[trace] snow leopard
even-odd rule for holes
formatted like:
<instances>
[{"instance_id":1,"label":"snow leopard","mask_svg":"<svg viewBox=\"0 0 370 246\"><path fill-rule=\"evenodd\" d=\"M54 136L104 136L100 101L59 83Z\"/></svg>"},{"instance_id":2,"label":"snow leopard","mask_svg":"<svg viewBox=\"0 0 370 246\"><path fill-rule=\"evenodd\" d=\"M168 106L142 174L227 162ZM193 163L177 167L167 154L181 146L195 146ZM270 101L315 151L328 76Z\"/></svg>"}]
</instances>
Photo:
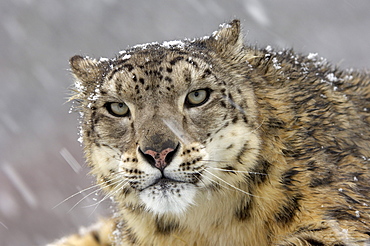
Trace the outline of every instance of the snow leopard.
<instances>
[{"instance_id":1,"label":"snow leopard","mask_svg":"<svg viewBox=\"0 0 370 246\"><path fill-rule=\"evenodd\" d=\"M239 20L233 20L206 37L137 45L120 52L116 57L95 59L76 55L70 59L71 71L75 79L75 92L71 99L78 103L81 116L81 131L87 163L106 197L112 197L116 207L114 216L103 220L80 233L64 238L52 245L116 245L182 245L309 246L370 245L370 77L368 72L339 69L315 53L299 54L291 50L277 50L269 46L262 48L245 45Z\"/></svg>"}]
</instances>

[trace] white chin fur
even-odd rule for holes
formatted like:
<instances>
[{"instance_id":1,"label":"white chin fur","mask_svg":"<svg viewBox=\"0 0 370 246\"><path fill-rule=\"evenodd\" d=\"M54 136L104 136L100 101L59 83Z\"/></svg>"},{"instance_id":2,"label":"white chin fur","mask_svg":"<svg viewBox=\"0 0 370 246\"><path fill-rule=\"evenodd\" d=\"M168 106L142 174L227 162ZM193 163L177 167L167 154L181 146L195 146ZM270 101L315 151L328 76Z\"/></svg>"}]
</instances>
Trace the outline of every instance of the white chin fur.
<instances>
[{"instance_id":1,"label":"white chin fur","mask_svg":"<svg viewBox=\"0 0 370 246\"><path fill-rule=\"evenodd\" d=\"M194 203L194 197L196 193L196 188L194 185L186 183L176 183L171 182L164 184L158 184L147 188L140 192L140 197L144 204L146 205L147 209L151 211L155 214L181 214L186 210L188 206Z\"/></svg>"}]
</instances>

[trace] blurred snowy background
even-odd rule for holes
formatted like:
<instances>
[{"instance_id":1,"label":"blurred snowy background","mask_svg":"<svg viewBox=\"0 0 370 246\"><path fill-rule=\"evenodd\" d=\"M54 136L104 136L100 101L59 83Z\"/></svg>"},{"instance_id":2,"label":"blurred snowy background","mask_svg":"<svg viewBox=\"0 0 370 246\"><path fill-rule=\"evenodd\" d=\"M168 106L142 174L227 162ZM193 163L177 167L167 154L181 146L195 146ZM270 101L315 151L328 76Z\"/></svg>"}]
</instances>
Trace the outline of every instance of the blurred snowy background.
<instances>
[{"instance_id":1,"label":"blurred snowy background","mask_svg":"<svg viewBox=\"0 0 370 246\"><path fill-rule=\"evenodd\" d=\"M198 37L211 34L223 22L236 18L241 19L247 42L262 47L271 46L285 48L294 47L297 52L315 52L343 68L370 68L370 0L278 0L241 0L237 1L185 0L180 1L170 0L151 1L137 0L78 0L74 1L42 0L2 0L0 4L0 72L1 76L0 107L0 246L43 245L47 242L66 234L74 232L81 225L90 225L100 214L109 214L109 202L94 206L98 198L92 190L84 192L54 208L53 207L71 195L92 185L92 179L86 178L87 169L84 165L81 148L77 141L77 114L68 114L71 104L65 103L72 79L68 71L68 58L76 54L88 55L96 57L113 57L118 51L138 43ZM82 202L77 202L90 192L94 193Z\"/></svg>"}]
</instances>

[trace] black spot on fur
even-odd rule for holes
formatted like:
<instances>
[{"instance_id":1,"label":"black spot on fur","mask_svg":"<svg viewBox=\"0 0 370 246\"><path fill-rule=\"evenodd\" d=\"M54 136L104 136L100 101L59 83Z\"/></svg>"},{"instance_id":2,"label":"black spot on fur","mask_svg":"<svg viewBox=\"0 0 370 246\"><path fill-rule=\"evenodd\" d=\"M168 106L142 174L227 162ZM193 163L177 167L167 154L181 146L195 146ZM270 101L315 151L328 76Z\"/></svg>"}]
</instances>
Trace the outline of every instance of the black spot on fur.
<instances>
[{"instance_id":1,"label":"black spot on fur","mask_svg":"<svg viewBox=\"0 0 370 246\"><path fill-rule=\"evenodd\" d=\"M360 204L360 202L351 197L343 192L340 192L339 195L345 198L346 202L350 204Z\"/></svg>"},{"instance_id":2,"label":"black spot on fur","mask_svg":"<svg viewBox=\"0 0 370 246\"><path fill-rule=\"evenodd\" d=\"M167 76L163 79L166 81L170 83L172 82L172 79L169 77Z\"/></svg>"},{"instance_id":3,"label":"black spot on fur","mask_svg":"<svg viewBox=\"0 0 370 246\"><path fill-rule=\"evenodd\" d=\"M222 169L226 171L228 172L226 173L230 173L235 174L234 170L235 172L235 168L232 166L229 165L222 168Z\"/></svg>"},{"instance_id":4,"label":"black spot on fur","mask_svg":"<svg viewBox=\"0 0 370 246\"><path fill-rule=\"evenodd\" d=\"M309 232L314 232L323 231L328 229L328 227L312 228L310 227L312 226L307 226L309 227L302 227L297 230L296 233Z\"/></svg>"},{"instance_id":5,"label":"black spot on fur","mask_svg":"<svg viewBox=\"0 0 370 246\"><path fill-rule=\"evenodd\" d=\"M140 77L139 82L144 85L145 81L142 77L141 79Z\"/></svg>"},{"instance_id":6,"label":"black spot on fur","mask_svg":"<svg viewBox=\"0 0 370 246\"><path fill-rule=\"evenodd\" d=\"M174 232L175 231L179 228L179 226L178 222L172 221L169 222L164 220L164 219L157 217L155 221L156 227L156 229L157 233L167 235Z\"/></svg>"},{"instance_id":7,"label":"black spot on fur","mask_svg":"<svg viewBox=\"0 0 370 246\"><path fill-rule=\"evenodd\" d=\"M124 236L125 234L125 239L126 237L128 241L131 242L132 245L136 245L138 241L137 238L137 237L134 233L131 228L127 227L126 222L120 222L120 223L117 227L121 229L123 233Z\"/></svg>"},{"instance_id":8,"label":"black spot on fur","mask_svg":"<svg viewBox=\"0 0 370 246\"><path fill-rule=\"evenodd\" d=\"M130 194L131 192L130 188L126 187L122 187L124 188L121 188L121 194L124 196L126 196Z\"/></svg>"},{"instance_id":9,"label":"black spot on fur","mask_svg":"<svg viewBox=\"0 0 370 246\"><path fill-rule=\"evenodd\" d=\"M236 208L235 212L235 216L238 220L243 221L244 221L250 218L251 214L252 202L252 197L250 196L245 196L243 200L241 201L239 206Z\"/></svg>"},{"instance_id":10,"label":"black spot on fur","mask_svg":"<svg viewBox=\"0 0 370 246\"><path fill-rule=\"evenodd\" d=\"M172 73L173 69L172 71L172 68L168 68L165 70L169 73Z\"/></svg>"},{"instance_id":11,"label":"black spot on fur","mask_svg":"<svg viewBox=\"0 0 370 246\"><path fill-rule=\"evenodd\" d=\"M231 144L225 149L230 149L234 147L234 146L235 145Z\"/></svg>"},{"instance_id":12,"label":"black spot on fur","mask_svg":"<svg viewBox=\"0 0 370 246\"><path fill-rule=\"evenodd\" d=\"M251 181L252 184L258 185L265 182L267 180L268 176L268 172L271 165L271 163L263 159L262 159L257 162L257 163L248 174L247 179Z\"/></svg>"},{"instance_id":13,"label":"black spot on fur","mask_svg":"<svg viewBox=\"0 0 370 246\"><path fill-rule=\"evenodd\" d=\"M222 187L221 185L215 182L212 183L208 185L207 186L207 190L209 190L213 192L215 192L219 191Z\"/></svg>"},{"instance_id":14,"label":"black spot on fur","mask_svg":"<svg viewBox=\"0 0 370 246\"><path fill-rule=\"evenodd\" d=\"M243 163L241 159L241 156L247 151L249 144L249 142L246 142L240 150L237 156L237 160L240 164L244 164Z\"/></svg>"},{"instance_id":15,"label":"black spot on fur","mask_svg":"<svg viewBox=\"0 0 370 246\"><path fill-rule=\"evenodd\" d=\"M108 79L109 80L111 80L118 71L120 71L121 68L117 68L115 69L109 74Z\"/></svg>"},{"instance_id":16,"label":"black spot on fur","mask_svg":"<svg viewBox=\"0 0 370 246\"><path fill-rule=\"evenodd\" d=\"M116 83L116 91L119 92L122 90L122 84L120 83Z\"/></svg>"},{"instance_id":17,"label":"black spot on fur","mask_svg":"<svg viewBox=\"0 0 370 246\"><path fill-rule=\"evenodd\" d=\"M187 58L186 61L190 64L194 66L196 69L198 66L197 61L196 63L193 59Z\"/></svg>"},{"instance_id":18,"label":"black spot on fur","mask_svg":"<svg viewBox=\"0 0 370 246\"><path fill-rule=\"evenodd\" d=\"M184 78L185 82L190 82L191 80L191 76L190 72L184 72Z\"/></svg>"},{"instance_id":19,"label":"black spot on fur","mask_svg":"<svg viewBox=\"0 0 370 246\"><path fill-rule=\"evenodd\" d=\"M91 234L95 241L99 244L100 244L101 240L100 241L100 237L97 231L92 231Z\"/></svg>"},{"instance_id":20,"label":"black spot on fur","mask_svg":"<svg viewBox=\"0 0 370 246\"><path fill-rule=\"evenodd\" d=\"M206 68L208 69L205 69L203 74L202 77L203 79L209 76L210 74L211 76L211 72L210 69Z\"/></svg>"},{"instance_id":21,"label":"black spot on fur","mask_svg":"<svg viewBox=\"0 0 370 246\"><path fill-rule=\"evenodd\" d=\"M180 56L177 57L170 61L171 66L172 65L174 65L179 61L180 61L184 59L184 57Z\"/></svg>"},{"instance_id":22,"label":"black spot on fur","mask_svg":"<svg viewBox=\"0 0 370 246\"><path fill-rule=\"evenodd\" d=\"M299 211L300 208L299 201L301 198L301 196L299 195L295 195L297 196L292 197L285 201L285 203L281 205L278 212L275 215L275 219L277 223L284 224L284 225L288 224L292 222L295 216L297 211Z\"/></svg>"},{"instance_id":23,"label":"black spot on fur","mask_svg":"<svg viewBox=\"0 0 370 246\"><path fill-rule=\"evenodd\" d=\"M316 170L317 169L317 165L316 161L309 161L307 164L307 170L312 171Z\"/></svg>"},{"instance_id":24,"label":"black spot on fur","mask_svg":"<svg viewBox=\"0 0 370 246\"><path fill-rule=\"evenodd\" d=\"M324 246L326 245L322 242L316 239L312 238L305 238L306 242L313 246Z\"/></svg>"},{"instance_id":25,"label":"black spot on fur","mask_svg":"<svg viewBox=\"0 0 370 246\"><path fill-rule=\"evenodd\" d=\"M220 105L225 108L227 107L224 101L220 101Z\"/></svg>"},{"instance_id":26,"label":"black spot on fur","mask_svg":"<svg viewBox=\"0 0 370 246\"><path fill-rule=\"evenodd\" d=\"M94 132L95 130L95 126L93 122L91 124L91 132ZM93 111L91 115L91 117L93 120L96 116L96 111Z\"/></svg>"},{"instance_id":27,"label":"black spot on fur","mask_svg":"<svg viewBox=\"0 0 370 246\"><path fill-rule=\"evenodd\" d=\"M332 172L330 170L326 170L326 172L320 172L319 175L313 177L309 185L311 187L315 187L329 185L333 182L332 177Z\"/></svg>"},{"instance_id":28,"label":"black spot on fur","mask_svg":"<svg viewBox=\"0 0 370 246\"><path fill-rule=\"evenodd\" d=\"M247 124L249 123L248 119L247 119L246 115L243 115L242 117L244 122Z\"/></svg>"},{"instance_id":29,"label":"black spot on fur","mask_svg":"<svg viewBox=\"0 0 370 246\"><path fill-rule=\"evenodd\" d=\"M130 73L134 68L135 67L131 64L126 64L122 67L125 67Z\"/></svg>"},{"instance_id":30,"label":"black spot on fur","mask_svg":"<svg viewBox=\"0 0 370 246\"><path fill-rule=\"evenodd\" d=\"M348 211L348 208L343 208L339 207L337 208L333 208L326 212L326 214L329 218L339 220L353 221L357 221L358 219L354 214L350 214Z\"/></svg>"},{"instance_id":31,"label":"black spot on fur","mask_svg":"<svg viewBox=\"0 0 370 246\"><path fill-rule=\"evenodd\" d=\"M282 121L282 120L275 118L269 118L267 124L269 128L284 129L285 127L285 122Z\"/></svg>"},{"instance_id":32,"label":"black spot on fur","mask_svg":"<svg viewBox=\"0 0 370 246\"><path fill-rule=\"evenodd\" d=\"M231 93L228 93L228 97L229 101L233 102L233 105L235 108L234 104L235 104Z\"/></svg>"},{"instance_id":33,"label":"black spot on fur","mask_svg":"<svg viewBox=\"0 0 370 246\"><path fill-rule=\"evenodd\" d=\"M292 189L289 187L293 186L292 182L298 180L294 179L294 176L300 172L293 167L287 171L282 175L281 182L284 186L285 189L290 190Z\"/></svg>"}]
</instances>

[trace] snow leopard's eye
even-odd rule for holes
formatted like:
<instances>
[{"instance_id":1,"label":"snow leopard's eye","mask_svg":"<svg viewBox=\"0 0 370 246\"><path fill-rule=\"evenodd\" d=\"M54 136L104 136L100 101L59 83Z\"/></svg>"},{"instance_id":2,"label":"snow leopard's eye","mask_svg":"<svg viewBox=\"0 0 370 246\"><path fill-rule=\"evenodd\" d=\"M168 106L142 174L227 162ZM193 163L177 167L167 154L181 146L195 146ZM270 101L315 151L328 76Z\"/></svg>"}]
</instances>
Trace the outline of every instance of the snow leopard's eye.
<instances>
[{"instance_id":1,"label":"snow leopard's eye","mask_svg":"<svg viewBox=\"0 0 370 246\"><path fill-rule=\"evenodd\" d=\"M208 101L210 94L211 91L208 89L199 89L201 90L196 90L189 93L186 98L185 102L186 106L190 107L194 107L199 106L203 104Z\"/></svg>"},{"instance_id":2,"label":"snow leopard's eye","mask_svg":"<svg viewBox=\"0 0 370 246\"><path fill-rule=\"evenodd\" d=\"M123 117L128 115L129 114L129 110L128 106L124 103L120 102L110 102L105 104L105 107L110 114L117 117Z\"/></svg>"}]
</instances>

